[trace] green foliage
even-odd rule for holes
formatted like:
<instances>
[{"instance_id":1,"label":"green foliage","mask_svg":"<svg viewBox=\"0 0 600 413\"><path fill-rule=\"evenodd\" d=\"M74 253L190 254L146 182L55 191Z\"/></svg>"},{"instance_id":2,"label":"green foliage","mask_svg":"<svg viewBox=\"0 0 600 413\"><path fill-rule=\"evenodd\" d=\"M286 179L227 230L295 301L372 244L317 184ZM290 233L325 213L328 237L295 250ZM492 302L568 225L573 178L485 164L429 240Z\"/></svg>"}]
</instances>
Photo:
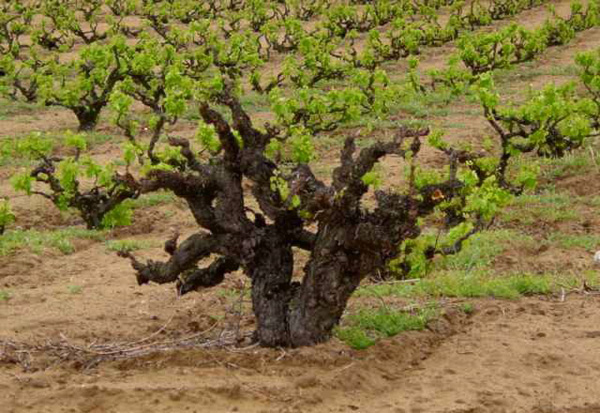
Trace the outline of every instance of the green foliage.
<instances>
[{"instance_id":1,"label":"green foliage","mask_svg":"<svg viewBox=\"0 0 600 413\"><path fill-rule=\"evenodd\" d=\"M475 310L475 308L473 304L471 303L462 303L460 307L462 311L466 314L472 314Z\"/></svg>"},{"instance_id":2,"label":"green foliage","mask_svg":"<svg viewBox=\"0 0 600 413\"><path fill-rule=\"evenodd\" d=\"M423 330L427 325L427 323L437 316L440 312L434 307L430 307L417 310L413 312L409 311L398 310L386 307L382 307L375 309L360 309L357 313L346 316L344 321L350 326L337 328L335 333L337 337L355 349L364 349L376 343L377 339L394 336L404 331Z\"/></svg>"},{"instance_id":3,"label":"green foliage","mask_svg":"<svg viewBox=\"0 0 600 413\"><path fill-rule=\"evenodd\" d=\"M580 78L588 93L593 105L587 114L594 120L594 125L597 129L600 125L600 49L593 52L581 53L576 56L575 61L580 70Z\"/></svg>"},{"instance_id":4,"label":"green foliage","mask_svg":"<svg viewBox=\"0 0 600 413\"><path fill-rule=\"evenodd\" d=\"M373 171L373 170L368 172L364 175L361 177L363 183L368 186L371 186L376 189L380 187L382 183L382 178L379 172L377 171Z\"/></svg>"},{"instance_id":5,"label":"green foliage","mask_svg":"<svg viewBox=\"0 0 600 413\"><path fill-rule=\"evenodd\" d=\"M376 340L372 338L361 328L357 326L351 327L339 327L335 329L335 336L339 339L343 341L351 347L357 350L362 350L367 348L375 344Z\"/></svg>"},{"instance_id":6,"label":"green foliage","mask_svg":"<svg viewBox=\"0 0 600 413\"><path fill-rule=\"evenodd\" d=\"M22 174L14 175L11 179L11 183L14 189L17 191L25 192L27 195L31 195L32 191L32 184L34 180L30 175L25 173L26 174Z\"/></svg>"},{"instance_id":7,"label":"green foliage","mask_svg":"<svg viewBox=\"0 0 600 413\"><path fill-rule=\"evenodd\" d=\"M512 198L510 192L504 189L500 188L497 184L495 176L491 176L485 179L481 185L476 184L478 178L471 174L467 174L464 179L467 184L471 183L472 188L466 198L466 202L464 208L465 213L469 214L473 214L481 218L485 221L490 221L496 215L499 210L508 205ZM468 179L473 179L470 183Z\"/></svg>"},{"instance_id":8,"label":"green foliage","mask_svg":"<svg viewBox=\"0 0 600 413\"><path fill-rule=\"evenodd\" d=\"M0 235L3 234L7 226L15 222L16 217L15 216L11 209L9 202L5 199L6 200L0 201Z\"/></svg>"},{"instance_id":9,"label":"green foliage","mask_svg":"<svg viewBox=\"0 0 600 413\"><path fill-rule=\"evenodd\" d=\"M69 293L72 294L78 294L82 293L83 288L81 286L77 285L69 285L67 288Z\"/></svg>"},{"instance_id":10,"label":"green foliage","mask_svg":"<svg viewBox=\"0 0 600 413\"><path fill-rule=\"evenodd\" d=\"M132 190L117 172L116 162L101 164L89 157L81 154L88 149L88 135L66 132L62 137L61 142L65 147L75 149L75 155L61 157L50 156L55 145L55 141L40 134L32 134L21 140L12 147L13 153L36 160L40 163L29 172L17 173L10 179L15 190L31 195L41 195L52 201L60 210L65 211L72 207L79 211L89 228L111 228L115 226L131 224L131 204L123 201L137 196L136 191Z\"/></svg>"},{"instance_id":11,"label":"green foliage","mask_svg":"<svg viewBox=\"0 0 600 413\"><path fill-rule=\"evenodd\" d=\"M544 52L548 47L566 44L572 40L577 32L591 28L598 24L600 14L597 2L592 2L584 9L580 2L576 1L572 3L570 16L566 18L554 14L552 19L546 21L542 27L532 30L516 24L512 24L493 32L487 33L467 33L460 37L457 43L458 53L449 59L445 69L429 71L429 74L433 81L432 85L442 85L451 90L453 94L462 94L468 86L478 81L480 75L494 70L512 67L516 64L532 60ZM427 91L426 87L422 85L416 72L416 64L413 60L407 79L412 88L421 91ZM506 2L491 2L492 7L502 4L503 9ZM521 2L521 6L508 7L514 9L510 13L522 7L527 2ZM524 8L535 6L531 3ZM463 64L467 69L463 69Z\"/></svg>"},{"instance_id":12,"label":"green foliage","mask_svg":"<svg viewBox=\"0 0 600 413\"><path fill-rule=\"evenodd\" d=\"M535 56L541 54L547 46L546 38L541 31L529 31L515 23L495 32L489 33L464 35L458 42L459 56L463 63L470 69L471 73L475 75L497 69L505 68L521 62L530 60Z\"/></svg>"},{"instance_id":13,"label":"green foliage","mask_svg":"<svg viewBox=\"0 0 600 413\"><path fill-rule=\"evenodd\" d=\"M9 301L12 297L12 295L9 291L5 290L0 290L0 302L5 302Z\"/></svg>"},{"instance_id":14,"label":"green foliage","mask_svg":"<svg viewBox=\"0 0 600 413\"><path fill-rule=\"evenodd\" d=\"M100 228L112 228L120 226L127 226L132 223L133 211L132 205L129 199L118 204L104 215L101 222Z\"/></svg>"}]
</instances>

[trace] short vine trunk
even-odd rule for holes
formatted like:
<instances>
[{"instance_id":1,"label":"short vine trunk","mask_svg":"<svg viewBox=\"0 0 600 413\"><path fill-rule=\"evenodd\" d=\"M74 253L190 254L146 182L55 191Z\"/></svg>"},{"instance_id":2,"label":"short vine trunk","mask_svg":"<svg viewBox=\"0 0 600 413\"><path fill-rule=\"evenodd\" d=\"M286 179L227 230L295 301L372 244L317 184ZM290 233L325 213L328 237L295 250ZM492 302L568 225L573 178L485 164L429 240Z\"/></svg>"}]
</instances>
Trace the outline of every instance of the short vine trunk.
<instances>
[{"instance_id":1,"label":"short vine trunk","mask_svg":"<svg viewBox=\"0 0 600 413\"><path fill-rule=\"evenodd\" d=\"M99 118L102 107L98 108L94 107L87 107L83 108L77 108L73 110L77 118L79 123L78 130L81 132L89 132L95 130L98 123Z\"/></svg>"},{"instance_id":2,"label":"short vine trunk","mask_svg":"<svg viewBox=\"0 0 600 413\"><path fill-rule=\"evenodd\" d=\"M280 133L276 128L267 128L266 132L257 130L237 100L226 92L218 99L231 110L231 124L205 102L200 107L200 114L206 123L214 126L222 147L222 154L207 163L200 160L186 138L169 138L169 145L179 148L184 162L180 162L174 170L154 170L136 184L142 193L165 189L186 200L201 230L178 245L178 235L165 242L165 251L172 257L166 262L149 260L143 264L127 251L120 254L131 260L139 283L176 283L180 294L219 285L227 274L240 268L251 280L253 309L256 319L255 339L264 347L294 347L312 345L328 340L342 316L349 298L364 278L385 268L387 262L398 255L401 241L419 236L419 219L431 214L439 203L459 194L462 183L456 179L458 157L452 157L448 180L416 188L413 181L407 194L375 191L376 208L369 210L360 204L369 188L362 178L386 155L414 158L420 149L420 140L429 131L401 128L393 141L376 143L358 152L353 138L347 138L341 154L341 164L334 172L330 186L317 179L308 165L299 164L290 172L278 171L275 163L265 156L266 145ZM294 280L294 253L296 247L310 254L301 279ZM252 194L260 210L250 209L245 200ZM205 268L198 265L210 256L215 259ZM242 137L243 145L238 144L234 130ZM244 189L245 180L252 183L250 191Z\"/></svg>"}]
</instances>

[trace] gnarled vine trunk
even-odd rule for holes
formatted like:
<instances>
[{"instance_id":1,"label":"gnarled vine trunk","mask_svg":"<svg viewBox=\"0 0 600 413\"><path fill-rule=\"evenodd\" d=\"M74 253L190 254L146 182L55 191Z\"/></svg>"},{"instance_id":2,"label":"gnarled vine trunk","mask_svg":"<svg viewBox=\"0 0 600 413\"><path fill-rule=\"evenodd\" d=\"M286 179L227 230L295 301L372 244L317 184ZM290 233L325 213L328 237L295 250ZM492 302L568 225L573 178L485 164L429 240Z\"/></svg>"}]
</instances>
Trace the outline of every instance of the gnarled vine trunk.
<instances>
[{"instance_id":1,"label":"gnarled vine trunk","mask_svg":"<svg viewBox=\"0 0 600 413\"><path fill-rule=\"evenodd\" d=\"M150 282L165 283L176 282L180 294L217 285L222 282L226 274L240 268L251 279L253 308L256 318L256 340L263 346L302 346L315 344L327 340L343 314L349 298L365 277L384 268L389 260L397 256L401 241L419 236L418 219L431 213L436 205L458 193L461 184L456 178L456 167L452 167L448 181L417 188L413 185L405 195L377 191L376 195L377 207L370 211L360 203L369 188L362 178L383 157L389 155L405 157L409 152L413 160L420 148L420 139L429 132L400 129L395 139L388 143L379 142L358 152L352 138L347 139L341 155L341 165L334 171L332 184L328 185L317 179L307 165L301 164L286 174L278 170L275 164L263 154L269 140L277 137L278 130L269 128L264 132L256 130L236 99L224 92L220 102L231 110L233 120L231 124L206 104L201 104L200 113L205 122L214 126L222 147L222 155L206 164L199 160L186 139L169 138L169 145L179 148L186 161L174 170L155 170L137 184L144 193L166 188L186 200L202 232L193 235L178 245L176 237L166 242L165 249L172 257L166 262L149 261L144 264L128 253L120 254L131 259L139 284ZM294 281L294 247L310 253L301 281ZM246 207L242 178L252 182L251 194L259 205L260 213ZM288 191L286 197L273 189L273 183L283 181ZM198 263L211 256L218 256L209 266L199 268ZM238 131L244 146L238 145L232 130Z\"/></svg>"}]
</instances>

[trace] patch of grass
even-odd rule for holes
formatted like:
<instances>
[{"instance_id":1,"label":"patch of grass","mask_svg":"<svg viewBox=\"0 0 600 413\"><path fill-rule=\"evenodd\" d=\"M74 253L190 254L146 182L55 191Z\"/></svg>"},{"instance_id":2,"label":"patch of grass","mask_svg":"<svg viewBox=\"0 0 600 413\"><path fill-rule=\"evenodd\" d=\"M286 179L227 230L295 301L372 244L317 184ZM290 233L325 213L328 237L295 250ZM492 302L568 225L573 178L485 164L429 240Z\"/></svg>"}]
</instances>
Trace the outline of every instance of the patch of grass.
<instances>
[{"instance_id":1,"label":"patch of grass","mask_svg":"<svg viewBox=\"0 0 600 413\"><path fill-rule=\"evenodd\" d=\"M27 248L36 253L40 253L46 248L55 248L65 254L69 254L74 252L74 247L71 241L76 238L83 239L90 239L96 241L101 241L105 239L106 233L102 231L89 230L77 228L69 228L52 231L22 230L17 230L7 231L0 239L0 256L8 255L19 249Z\"/></svg>"},{"instance_id":2,"label":"patch of grass","mask_svg":"<svg viewBox=\"0 0 600 413\"><path fill-rule=\"evenodd\" d=\"M375 344L376 341L381 338L394 336L404 331L423 330L427 325L427 323L437 316L439 312L436 308L430 307L421 309L411 312L384 307L374 309L362 309L357 312L346 317L345 322L350 326L344 327L338 327L335 332L337 337L355 349L363 349Z\"/></svg>"},{"instance_id":3,"label":"patch of grass","mask_svg":"<svg viewBox=\"0 0 600 413\"><path fill-rule=\"evenodd\" d=\"M424 102L420 102L416 100L408 99L401 105L399 105L399 110L412 116L419 118L442 117L448 116L450 113L449 109L432 106L430 106Z\"/></svg>"},{"instance_id":4,"label":"patch of grass","mask_svg":"<svg viewBox=\"0 0 600 413\"><path fill-rule=\"evenodd\" d=\"M9 291L5 290L0 290L0 302L5 301L9 301L12 296L12 295Z\"/></svg>"},{"instance_id":5,"label":"patch of grass","mask_svg":"<svg viewBox=\"0 0 600 413\"><path fill-rule=\"evenodd\" d=\"M591 252L597 250L600 243L600 235L588 234L569 234L557 232L550 235L547 240L552 243L566 249L577 248L581 248Z\"/></svg>"},{"instance_id":6,"label":"patch of grass","mask_svg":"<svg viewBox=\"0 0 600 413\"><path fill-rule=\"evenodd\" d=\"M545 222L554 223L572 220L576 220L579 216L573 205L576 198L566 193L556 193L549 190L539 194L528 194L517 197L513 200L511 207L505 210L500 214L503 220L507 221L516 222L526 225L533 225L540 222Z\"/></svg>"},{"instance_id":7,"label":"patch of grass","mask_svg":"<svg viewBox=\"0 0 600 413\"><path fill-rule=\"evenodd\" d=\"M490 297L509 299L515 299L525 295L547 294L558 291L559 287L571 283L576 283L581 280L573 276L561 280L555 275L540 275L520 274L504 276L499 276L486 272L477 272L465 273L453 271L443 273L411 283L393 283L365 286L360 288L354 295L359 296L370 296L375 297L392 296L409 298L422 297L460 297L467 298ZM596 284L597 280L589 282Z\"/></svg>"},{"instance_id":8,"label":"patch of grass","mask_svg":"<svg viewBox=\"0 0 600 413\"><path fill-rule=\"evenodd\" d=\"M95 132L87 132L85 135L88 146L89 147L97 146L114 140L115 136L109 134L93 131ZM59 137L60 140L60 134Z\"/></svg>"},{"instance_id":9,"label":"patch of grass","mask_svg":"<svg viewBox=\"0 0 600 413\"><path fill-rule=\"evenodd\" d=\"M131 205L134 209L139 208L146 208L169 203L174 202L177 198L173 193L169 192L154 192L152 193L146 194L136 199L131 201Z\"/></svg>"},{"instance_id":10,"label":"patch of grass","mask_svg":"<svg viewBox=\"0 0 600 413\"><path fill-rule=\"evenodd\" d=\"M72 294L80 294L82 291L82 287L78 285L69 285L67 288L69 293Z\"/></svg>"},{"instance_id":11,"label":"patch of grass","mask_svg":"<svg viewBox=\"0 0 600 413\"><path fill-rule=\"evenodd\" d=\"M376 340L368 336L366 332L359 327L338 327L335 331L335 336L342 341L343 341L351 347L355 349L360 350L365 349L375 344Z\"/></svg>"},{"instance_id":12,"label":"patch of grass","mask_svg":"<svg viewBox=\"0 0 600 413\"><path fill-rule=\"evenodd\" d=\"M448 116L450 112L448 105L453 99L451 95L446 91L435 91L435 92L424 94L422 93L408 92L406 98L401 100L394 108L394 110L403 112L418 118L443 117Z\"/></svg>"},{"instance_id":13,"label":"patch of grass","mask_svg":"<svg viewBox=\"0 0 600 413\"><path fill-rule=\"evenodd\" d=\"M586 197L581 200L581 201L590 206L595 207L600 207L600 196L595 196L591 197Z\"/></svg>"},{"instance_id":14,"label":"patch of grass","mask_svg":"<svg viewBox=\"0 0 600 413\"><path fill-rule=\"evenodd\" d=\"M228 288L223 288L218 290L217 293L218 296L232 300L235 300L239 299L241 292L244 299L251 299L251 289L248 287L244 287L243 294L240 289Z\"/></svg>"},{"instance_id":15,"label":"patch of grass","mask_svg":"<svg viewBox=\"0 0 600 413\"><path fill-rule=\"evenodd\" d=\"M543 170L542 177L550 180L578 175L588 171L595 166L588 152L583 150L579 150L567 154L561 158L551 159L539 159L540 164L547 166Z\"/></svg>"},{"instance_id":16,"label":"patch of grass","mask_svg":"<svg viewBox=\"0 0 600 413\"><path fill-rule=\"evenodd\" d=\"M421 330L425 328L427 324L438 312L432 308L421 309L415 312L401 311L385 307L381 307L375 310L369 309L362 309L356 314L348 316L348 321L352 324L363 329L377 332L384 336L389 337L396 335L402 331L417 330Z\"/></svg>"},{"instance_id":17,"label":"patch of grass","mask_svg":"<svg viewBox=\"0 0 600 413\"><path fill-rule=\"evenodd\" d=\"M460 307L462 311L466 314L471 314L473 313L475 309L473 304L471 303L462 303Z\"/></svg>"},{"instance_id":18,"label":"patch of grass","mask_svg":"<svg viewBox=\"0 0 600 413\"><path fill-rule=\"evenodd\" d=\"M266 112L270 111L270 104L268 94L261 94L257 92L253 91L249 91L242 96L241 101L242 105L251 113Z\"/></svg>"},{"instance_id":19,"label":"patch of grass","mask_svg":"<svg viewBox=\"0 0 600 413\"><path fill-rule=\"evenodd\" d=\"M158 241L142 240L110 240L105 243L106 247L109 251L120 252L130 252L157 247L161 245Z\"/></svg>"},{"instance_id":20,"label":"patch of grass","mask_svg":"<svg viewBox=\"0 0 600 413\"><path fill-rule=\"evenodd\" d=\"M457 129L462 130L466 128L468 126L464 123L458 122L444 122L443 121L442 126L444 129Z\"/></svg>"},{"instance_id":21,"label":"patch of grass","mask_svg":"<svg viewBox=\"0 0 600 413\"><path fill-rule=\"evenodd\" d=\"M46 108L43 106L33 103L29 103L16 100L0 99L0 119L2 120L7 119L12 116L22 113L32 114L37 111L44 111Z\"/></svg>"},{"instance_id":22,"label":"patch of grass","mask_svg":"<svg viewBox=\"0 0 600 413\"><path fill-rule=\"evenodd\" d=\"M520 65L516 68L500 70L496 70L495 74L498 84L509 82L514 84L515 78L517 77L519 81L525 81L534 80L542 76L579 76L580 70L576 64L567 64L565 65L549 65L537 67L533 65L526 66Z\"/></svg>"},{"instance_id":23,"label":"patch of grass","mask_svg":"<svg viewBox=\"0 0 600 413\"><path fill-rule=\"evenodd\" d=\"M436 269L456 271L469 271L475 269L482 269L491 265L496 257L500 254L511 244L519 243L524 246L535 242L531 237L512 230L504 230L486 231L476 234L465 243L462 250L458 254L446 256L438 263L436 263Z\"/></svg>"},{"instance_id":24,"label":"patch of grass","mask_svg":"<svg viewBox=\"0 0 600 413\"><path fill-rule=\"evenodd\" d=\"M167 210L163 212L164 217L167 218L172 218L177 213L173 210Z\"/></svg>"}]
</instances>

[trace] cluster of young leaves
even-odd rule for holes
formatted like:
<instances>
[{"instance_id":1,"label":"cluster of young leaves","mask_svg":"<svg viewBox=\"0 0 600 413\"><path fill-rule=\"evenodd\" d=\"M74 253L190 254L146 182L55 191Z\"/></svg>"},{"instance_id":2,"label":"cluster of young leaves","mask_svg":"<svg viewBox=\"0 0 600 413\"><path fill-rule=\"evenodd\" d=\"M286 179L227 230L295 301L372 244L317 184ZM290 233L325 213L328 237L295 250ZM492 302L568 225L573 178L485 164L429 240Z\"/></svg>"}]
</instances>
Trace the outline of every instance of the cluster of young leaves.
<instances>
[{"instance_id":1,"label":"cluster of young leaves","mask_svg":"<svg viewBox=\"0 0 600 413\"><path fill-rule=\"evenodd\" d=\"M512 24L491 34L467 35L461 37L457 43L460 58L463 63L470 71L472 75L476 75L497 69L506 68L512 65L528 61L543 52L547 46L547 40L543 31L530 31L516 24Z\"/></svg>"},{"instance_id":2,"label":"cluster of young leaves","mask_svg":"<svg viewBox=\"0 0 600 413\"><path fill-rule=\"evenodd\" d=\"M13 99L22 99L43 105L65 107L72 111L78 119L80 130L92 130L95 126L101 111L106 105L113 88L123 75L124 68L119 62L125 50L125 38L120 32L121 22L107 18L102 13L103 2L62 1L46 0L38 2L23 2L8 1L0 12L0 22L4 22L0 42L0 93ZM110 29L100 31L100 18L109 23ZM74 46L80 43L84 46L75 51Z\"/></svg>"},{"instance_id":3,"label":"cluster of young leaves","mask_svg":"<svg viewBox=\"0 0 600 413\"><path fill-rule=\"evenodd\" d=\"M536 163L518 161L527 154L545 157L561 157L582 145L600 132L600 104L600 50L576 55L576 62L581 69L580 80L588 93L582 96L575 82L562 85L549 84L539 91L531 91L526 101L518 104L502 103L501 97L496 89L490 72L481 74L473 88L482 106L484 115L495 132L494 137L485 138L483 149L476 151L470 148L456 148L443 140L441 134L431 134L428 141L430 145L445 153L450 159L459 159L465 168L457 174L462 183L462 195L446 200L441 192L436 195L444 200L438 205L439 219L446 223L454 223L447 232L427 228L424 221L422 235L414 239L406 240L401 246L401 255L391 263L391 270L403 276L420 276L427 272L431 264L431 259L436 253L449 254L457 251L470 235L484 227L500 208L525 190L535 188L540 170ZM438 170L414 169L407 168L407 177L413 177L417 188L443 181L444 174Z\"/></svg>"},{"instance_id":4,"label":"cluster of young leaves","mask_svg":"<svg viewBox=\"0 0 600 413\"><path fill-rule=\"evenodd\" d=\"M548 47L565 44L572 40L575 33L594 27L600 23L600 10L598 1L591 2L584 8L579 1L574 1L571 5L571 13L569 17L565 18L555 15L544 23L540 28L531 30L515 23L499 30L488 33L466 33L457 40L458 53L450 57L445 68L428 71L428 76L432 79L431 88L435 88L441 85L446 87L458 94L463 92L471 85L477 82L481 74L498 69L508 68L516 64L532 60L542 54ZM421 82L416 73L417 62L415 60L409 73L409 81L417 91L425 92L429 89Z\"/></svg>"},{"instance_id":5,"label":"cluster of young leaves","mask_svg":"<svg viewBox=\"0 0 600 413\"><path fill-rule=\"evenodd\" d=\"M15 222L16 217L12 211L9 203L7 199L5 199L0 202L0 236L5 232L7 226Z\"/></svg>"},{"instance_id":6,"label":"cluster of young leaves","mask_svg":"<svg viewBox=\"0 0 600 413\"><path fill-rule=\"evenodd\" d=\"M131 83L132 64L148 58L146 48L163 57L169 54L163 50L167 46L174 47L179 61L179 71L197 81L206 77L208 67L216 68L230 79L237 79L246 73L253 73L251 82L255 90L266 93L287 81L296 87L313 86L321 80L339 79L347 75L350 66L372 70L385 60L418 52L418 45L440 43L435 34L439 28L435 11L441 6L451 4L459 15L464 8L462 3L441 1L422 3L381 0L368 4L340 4L326 10L321 0L294 0L279 2L264 2L253 0L198 2L187 0L119 0L82 2L78 0L61 1L45 0L23 4L14 0L5 3L0 13L0 71L5 75L0 78L0 92L12 98L67 108L78 117L80 130L93 130L117 85ZM345 36L351 40L359 32L371 30L368 50L356 58L356 51L340 56L335 50ZM274 51L289 54L282 71L262 84L260 69ZM305 30L302 21L318 14L324 18L312 32ZM385 32L389 45L375 29L392 21L392 27ZM146 75L137 76L137 88L150 71L149 63L145 69ZM128 17L136 16L142 22L134 27ZM407 16L426 16L415 22L407 21ZM157 86L146 83L143 88L150 92ZM215 20L221 31L216 33L211 25ZM156 62L154 66L169 66L172 62ZM512 0L520 5L512 8L525 7L527 2ZM159 36L143 35L149 29ZM155 117L164 118L152 106ZM170 122L152 120L153 125ZM451 40L455 35L448 35L443 41ZM470 13L479 9L473 6Z\"/></svg>"},{"instance_id":7,"label":"cluster of young leaves","mask_svg":"<svg viewBox=\"0 0 600 413\"><path fill-rule=\"evenodd\" d=\"M117 165L118 161L106 164L101 164L95 161L89 156L83 155L87 148L86 135L68 133L63 140L63 149L74 154L63 157L52 155L55 150L53 143L36 133L22 139L17 149L21 156L25 156L38 160L39 164L31 170L14 175L11 180L14 189L29 195L39 195L49 200L61 211L75 209L82 217L88 228L108 228L131 223L131 205L126 200L135 198L140 194L131 185L129 173L119 174Z\"/></svg>"},{"instance_id":8,"label":"cluster of young leaves","mask_svg":"<svg viewBox=\"0 0 600 413\"><path fill-rule=\"evenodd\" d=\"M363 67L368 68L380 65L384 62L412 56L419 54L423 46L440 46L456 39L463 33L471 31L478 27L491 24L495 20L503 19L543 3L542 0L510 0L506 1L483 3L477 1L471 2L468 7L464 1L451 2L450 15L445 24L440 23L436 9L428 4L413 8L407 7L406 11L397 15L385 31L371 29L367 37L366 46L359 52L354 46L353 40L357 34L357 30L348 31L345 35L350 44L340 58L351 63L356 67Z\"/></svg>"},{"instance_id":9,"label":"cluster of young leaves","mask_svg":"<svg viewBox=\"0 0 600 413\"><path fill-rule=\"evenodd\" d=\"M406 1L393 2L388 0L378 0L363 6L358 6L346 4L337 4L329 8L324 17L323 27L330 35L343 38L352 32L367 32L376 28L387 24L399 17L415 14L428 7L417 3Z\"/></svg>"},{"instance_id":10,"label":"cluster of young leaves","mask_svg":"<svg viewBox=\"0 0 600 413\"><path fill-rule=\"evenodd\" d=\"M580 70L580 79L588 94L588 96L592 103L593 107L588 116L592 119L592 126L596 129L600 129L600 48L598 50L579 54L576 56L575 61Z\"/></svg>"},{"instance_id":11,"label":"cluster of young leaves","mask_svg":"<svg viewBox=\"0 0 600 413\"><path fill-rule=\"evenodd\" d=\"M490 176L482 182L478 178L472 171L463 170L457 177L460 187L452 196L442 200L436 208L433 223L426 220L420 220L420 236L405 240L399 247L400 253L398 257L390 262L389 267L392 273L397 277L408 277L412 278L421 277L428 273L432 265L432 259L436 256L445 256L459 253L471 236L487 228L492 222L497 213L511 202L513 195L507 190L499 185L494 176ZM443 176L429 171L418 172L430 180L432 175ZM437 196L445 198L444 194L440 192ZM437 180L429 182L442 182Z\"/></svg>"},{"instance_id":12,"label":"cluster of young leaves","mask_svg":"<svg viewBox=\"0 0 600 413\"><path fill-rule=\"evenodd\" d=\"M502 104L490 73L482 74L474 88L482 107L484 115L495 132L495 138L487 138L484 144L485 152L453 148L441 139L429 140L432 145L450 156L455 156L463 159L471 172L471 178L477 180L480 185L492 178L499 187L513 194L520 194L526 189L531 189L536 186L539 169L535 164L520 166L518 171L510 169L517 159L524 154L532 153L544 157L561 157L570 151L579 147L589 138L596 135L598 131L594 120L598 112L598 108L589 97L581 97L576 92L576 85L572 83L559 86L548 84L541 91L531 92L529 98L521 104Z\"/></svg>"}]
</instances>

